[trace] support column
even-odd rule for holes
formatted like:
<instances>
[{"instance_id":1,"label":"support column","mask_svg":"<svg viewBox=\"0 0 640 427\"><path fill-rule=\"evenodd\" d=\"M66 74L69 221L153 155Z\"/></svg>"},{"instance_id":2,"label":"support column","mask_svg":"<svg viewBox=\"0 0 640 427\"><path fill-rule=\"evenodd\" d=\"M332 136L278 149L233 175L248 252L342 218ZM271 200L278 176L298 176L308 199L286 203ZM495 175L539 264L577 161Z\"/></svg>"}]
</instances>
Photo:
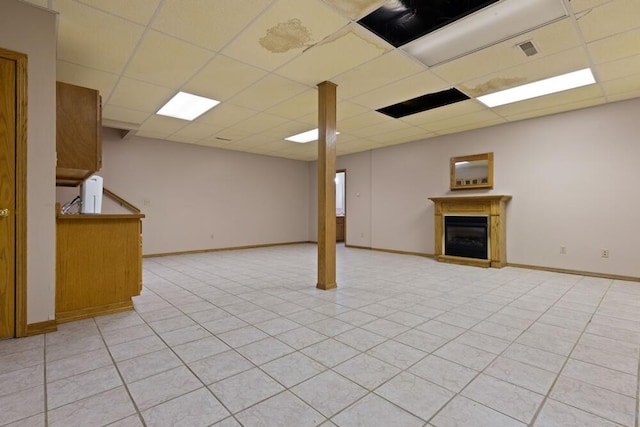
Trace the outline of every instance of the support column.
<instances>
[{"instance_id":1,"label":"support column","mask_svg":"<svg viewBox=\"0 0 640 427\"><path fill-rule=\"evenodd\" d=\"M336 136L336 90L337 86L333 83L326 81L318 85L318 231L318 279L317 288L325 290L336 288L336 202L335 190Z\"/></svg>"}]
</instances>

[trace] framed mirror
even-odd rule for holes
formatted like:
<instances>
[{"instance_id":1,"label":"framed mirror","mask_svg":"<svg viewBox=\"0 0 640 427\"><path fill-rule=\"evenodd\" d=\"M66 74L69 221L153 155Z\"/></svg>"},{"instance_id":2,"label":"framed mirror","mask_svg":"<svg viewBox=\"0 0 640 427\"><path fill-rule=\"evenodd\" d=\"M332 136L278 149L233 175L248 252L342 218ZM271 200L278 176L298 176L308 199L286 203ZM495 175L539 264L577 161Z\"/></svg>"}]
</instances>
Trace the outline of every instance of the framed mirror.
<instances>
[{"instance_id":1,"label":"framed mirror","mask_svg":"<svg viewBox=\"0 0 640 427\"><path fill-rule=\"evenodd\" d=\"M493 152L473 155L456 157L450 158L450 190L472 189L485 188L493 188Z\"/></svg>"}]
</instances>

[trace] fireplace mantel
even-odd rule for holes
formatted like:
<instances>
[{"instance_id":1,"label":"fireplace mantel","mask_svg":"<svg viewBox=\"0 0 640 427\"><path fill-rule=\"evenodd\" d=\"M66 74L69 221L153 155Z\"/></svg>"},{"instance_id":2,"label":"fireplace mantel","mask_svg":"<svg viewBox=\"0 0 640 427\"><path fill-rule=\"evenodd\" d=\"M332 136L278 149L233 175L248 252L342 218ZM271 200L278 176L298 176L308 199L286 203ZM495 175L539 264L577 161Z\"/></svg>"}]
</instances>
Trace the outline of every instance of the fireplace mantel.
<instances>
[{"instance_id":1,"label":"fireplace mantel","mask_svg":"<svg viewBox=\"0 0 640 427\"><path fill-rule=\"evenodd\" d=\"M488 267L503 268L506 264L506 203L511 199L511 195L485 195L481 196L466 196L432 197L428 199L435 203L434 215L435 235L435 256L438 261L449 262ZM489 217L489 231L488 235L489 245L489 258L485 260L481 259L451 256L444 253L444 217L448 215L476 215Z\"/></svg>"}]
</instances>

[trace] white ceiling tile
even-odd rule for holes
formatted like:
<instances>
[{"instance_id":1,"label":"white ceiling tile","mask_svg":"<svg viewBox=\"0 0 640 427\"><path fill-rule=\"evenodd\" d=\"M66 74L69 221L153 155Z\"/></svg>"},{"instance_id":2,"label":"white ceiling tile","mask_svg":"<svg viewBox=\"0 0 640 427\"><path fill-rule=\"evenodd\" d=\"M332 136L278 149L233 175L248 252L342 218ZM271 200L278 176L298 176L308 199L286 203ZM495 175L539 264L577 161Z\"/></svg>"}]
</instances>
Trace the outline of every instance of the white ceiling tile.
<instances>
[{"instance_id":1,"label":"white ceiling tile","mask_svg":"<svg viewBox=\"0 0 640 427\"><path fill-rule=\"evenodd\" d=\"M539 97L497 107L496 106L493 110L500 115L506 117L517 115L536 110L547 109L564 104L569 104L586 100L602 97L602 90L598 84L586 86L557 93Z\"/></svg>"},{"instance_id":2,"label":"white ceiling tile","mask_svg":"<svg viewBox=\"0 0 640 427\"><path fill-rule=\"evenodd\" d=\"M317 89L309 89L304 92L280 103L268 109L267 112L286 118L293 119L309 114L317 114L318 108L318 93Z\"/></svg>"},{"instance_id":3,"label":"white ceiling tile","mask_svg":"<svg viewBox=\"0 0 640 427\"><path fill-rule=\"evenodd\" d=\"M444 120L450 117L454 117L480 111L485 110L485 106L474 100L466 100L434 109L404 117L399 119L415 126L428 127L429 123L436 121Z\"/></svg>"},{"instance_id":4,"label":"white ceiling tile","mask_svg":"<svg viewBox=\"0 0 640 427\"><path fill-rule=\"evenodd\" d=\"M638 29L600 40L588 44L588 48L595 63L597 64L611 61L623 58L629 56L634 56L640 54L640 43L637 41L640 40L640 29Z\"/></svg>"},{"instance_id":5,"label":"white ceiling tile","mask_svg":"<svg viewBox=\"0 0 640 427\"><path fill-rule=\"evenodd\" d=\"M364 64L358 66L338 76L332 80L339 88L340 97L345 98L350 98L388 85L417 73L424 71L425 67L400 50L396 50L387 53Z\"/></svg>"},{"instance_id":6,"label":"white ceiling tile","mask_svg":"<svg viewBox=\"0 0 640 427\"><path fill-rule=\"evenodd\" d=\"M138 132L147 133L161 134L168 136L174 133L180 129L188 125L188 121L152 114L140 127Z\"/></svg>"},{"instance_id":7,"label":"white ceiling tile","mask_svg":"<svg viewBox=\"0 0 640 427\"><path fill-rule=\"evenodd\" d=\"M257 114L257 111L229 103L222 103L211 110L205 113L201 116L197 118L198 122L208 123L217 127L228 127L247 119Z\"/></svg>"},{"instance_id":8,"label":"white ceiling tile","mask_svg":"<svg viewBox=\"0 0 640 427\"><path fill-rule=\"evenodd\" d=\"M559 113L603 104L605 101L605 97L596 97L565 104L552 106L511 115L505 115L504 117L509 121L517 121Z\"/></svg>"},{"instance_id":9,"label":"white ceiling tile","mask_svg":"<svg viewBox=\"0 0 640 427\"><path fill-rule=\"evenodd\" d=\"M438 133L445 130L450 129L462 128L470 125L474 123L495 123L504 122L505 120L500 117L495 113L489 109L463 115L457 116L442 120L432 122L428 125L422 126L429 130Z\"/></svg>"},{"instance_id":10,"label":"white ceiling tile","mask_svg":"<svg viewBox=\"0 0 640 427\"><path fill-rule=\"evenodd\" d=\"M371 136L386 134L392 132L400 132L410 128L418 131L419 132L424 132L424 129L418 129L411 125L407 123L400 120L395 119L391 119L378 124L364 127L352 130L353 131L349 132L358 137L364 138L373 137Z\"/></svg>"},{"instance_id":11,"label":"white ceiling tile","mask_svg":"<svg viewBox=\"0 0 640 427\"><path fill-rule=\"evenodd\" d=\"M344 15L349 18L355 20L365 16L385 3L387 0L325 0L326 2L334 7Z\"/></svg>"},{"instance_id":12,"label":"white ceiling tile","mask_svg":"<svg viewBox=\"0 0 640 427\"><path fill-rule=\"evenodd\" d=\"M374 58L378 57L388 51L389 47L379 42L375 43L371 41L372 37L364 38L364 30L359 30L355 27L350 27L348 31L312 47L287 64L278 69L277 73L288 78L313 86L317 85L322 82L330 80L335 76Z\"/></svg>"},{"instance_id":13,"label":"white ceiling tile","mask_svg":"<svg viewBox=\"0 0 640 427\"><path fill-rule=\"evenodd\" d=\"M185 91L223 101L227 100L242 90L243 90L268 74L264 71L223 55L217 55L195 76L187 83L182 87Z\"/></svg>"},{"instance_id":14,"label":"white ceiling tile","mask_svg":"<svg viewBox=\"0 0 640 427\"><path fill-rule=\"evenodd\" d=\"M206 139L212 137L216 133L220 131L221 129L206 123L195 122L191 122L173 134L172 136L184 138L190 138L195 140Z\"/></svg>"},{"instance_id":15,"label":"white ceiling tile","mask_svg":"<svg viewBox=\"0 0 640 427\"><path fill-rule=\"evenodd\" d=\"M80 2L100 10L107 12L143 25L147 25L155 12L157 7L160 3L160 0L137 0L133 1L129 0L78 0ZM54 0L56 4L61 0Z\"/></svg>"},{"instance_id":16,"label":"white ceiling tile","mask_svg":"<svg viewBox=\"0 0 640 427\"><path fill-rule=\"evenodd\" d=\"M626 100L640 97L640 89L636 89L638 90L634 90L626 92L621 92L613 94L607 95L607 100L610 102L614 102Z\"/></svg>"},{"instance_id":17,"label":"white ceiling tile","mask_svg":"<svg viewBox=\"0 0 640 427\"><path fill-rule=\"evenodd\" d=\"M54 9L60 12L58 23L58 48L57 59L104 71L115 73L120 73L126 64L138 43L144 31L144 27L126 20L78 3L70 1L56 1Z\"/></svg>"},{"instance_id":18,"label":"white ceiling tile","mask_svg":"<svg viewBox=\"0 0 640 427\"><path fill-rule=\"evenodd\" d=\"M308 124L295 121L288 121L286 122L266 130L262 134L280 139L282 139L310 130L310 128Z\"/></svg>"},{"instance_id":19,"label":"white ceiling tile","mask_svg":"<svg viewBox=\"0 0 640 427\"><path fill-rule=\"evenodd\" d=\"M601 83L607 95L614 95L622 93L631 92L635 92L640 90L640 73L618 79L605 82Z\"/></svg>"},{"instance_id":20,"label":"white ceiling tile","mask_svg":"<svg viewBox=\"0 0 640 427\"><path fill-rule=\"evenodd\" d=\"M571 0L570 5L571 9L576 13L585 11L592 8L596 7L601 6L611 1L617 1L615 0Z\"/></svg>"},{"instance_id":21,"label":"white ceiling tile","mask_svg":"<svg viewBox=\"0 0 640 427\"><path fill-rule=\"evenodd\" d=\"M158 85L178 89L206 63L210 60L213 54L209 51L161 33L151 30L146 33L138 49L125 70L127 76Z\"/></svg>"},{"instance_id":22,"label":"white ceiling tile","mask_svg":"<svg viewBox=\"0 0 640 427\"><path fill-rule=\"evenodd\" d=\"M433 68L433 72L452 84L456 84L509 68L537 60L544 56L553 54L577 47L581 42L573 22L569 19L565 19L524 34L474 53L468 55L448 63L443 64ZM532 57L527 57L516 45L526 41L532 41L540 52Z\"/></svg>"},{"instance_id":23,"label":"white ceiling tile","mask_svg":"<svg viewBox=\"0 0 640 427\"><path fill-rule=\"evenodd\" d=\"M97 70L64 61L57 61L56 66L56 80L98 90L103 99L108 98L112 91L120 75Z\"/></svg>"},{"instance_id":24,"label":"white ceiling tile","mask_svg":"<svg viewBox=\"0 0 640 427\"><path fill-rule=\"evenodd\" d=\"M636 56L627 57L622 59L601 64L596 66L595 71L599 82L604 82L634 75L635 74L640 74L640 55L634 55Z\"/></svg>"},{"instance_id":25,"label":"white ceiling tile","mask_svg":"<svg viewBox=\"0 0 640 427\"><path fill-rule=\"evenodd\" d=\"M588 13L584 14L577 22L584 36L586 42L590 42L627 31L640 28L640 2L637 0L616 0L594 8Z\"/></svg>"},{"instance_id":26,"label":"white ceiling tile","mask_svg":"<svg viewBox=\"0 0 640 427\"><path fill-rule=\"evenodd\" d=\"M308 87L285 78L271 74L233 97L230 101L238 105L253 109L262 110L269 108L299 94L308 89Z\"/></svg>"},{"instance_id":27,"label":"white ceiling tile","mask_svg":"<svg viewBox=\"0 0 640 427\"><path fill-rule=\"evenodd\" d=\"M342 120L337 124L337 130L347 132L384 123L385 122L395 120L391 118L375 111L367 112L344 120Z\"/></svg>"},{"instance_id":28,"label":"white ceiling tile","mask_svg":"<svg viewBox=\"0 0 640 427\"><path fill-rule=\"evenodd\" d=\"M239 123L231 127L230 129L238 129L246 132L253 133L261 133L268 129L281 125L288 120L281 117L266 113L259 113L256 115L251 117L251 120Z\"/></svg>"},{"instance_id":29,"label":"white ceiling tile","mask_svg":"<svg viewBox=\"0 0 640 427\"><path fill-rule=\"evenodd\" d=\"M352 102L374 109L382 108L427 94L449 89L450 85L429 71L425 71L410 76L406 78L392 83L380 88L349 99Z\"/></svg>"},{"instance_id":30,"label":"white ceiling tile","mask_svg":"<svg viewBox=\"0 0 640 427\"><path fill-rule=\"evenodd\" d=\"M224 53L243 62L250 63L267 70L272 70L289 61L300 54L307 48L321 41L326 37L349 23L347 19L341 16L319 0L279 0L245 30L223 50Z\"/></svg>"},{"instance_id":31,"label":"white ceiling tile","mask_svg":"<svg viewBox=\"0 0 640 427\"><path fill-rule=\"evenodd\" d=\"M110 97L102 99L104 104L124 107L134 110L152 113L157 112L171 97L175 95L175 91L171 89L131 79L125 77L121 79L113 91Z\"/></svg>"},{"instance_id":32,"label":"white ceiling tile","mask_svg":"<svg viewBox=\"0 0 640 427\"><path fill-rule=\"evenodd\" d=\"M139 125L145 121L152 113L128 109L128 108L111 105L103 106L102 115L103 119L108 119L120 122L125 122Z\"/></svg>"},{"instance_id":33,"label":"white ceiling tile","mask_svg":"<svg viewBox=\"0 0 640 427\"><path fill-rule=\"evenodd\" d=\"M161 9L152 23L153 28L186 41L193 43L210 50L219 51L270 4L270 0L244 0L240 1L234 0L165 0Z\"/></svg>"},{"instance_id":34,"label":"white ceiling tile","mask_svg":"<svg viewBox=\"0 0 640 427\"><path fill-rule=\"evenodd\" d=\"M443 135L463 132L471 130L494 126L504 124L507 120L500 118L495 119L491 119L486 121L479 121L476 123L471 123L463 124L449 128L440 130L435 134L439 135Z\"/></svg>"}]
</instances>

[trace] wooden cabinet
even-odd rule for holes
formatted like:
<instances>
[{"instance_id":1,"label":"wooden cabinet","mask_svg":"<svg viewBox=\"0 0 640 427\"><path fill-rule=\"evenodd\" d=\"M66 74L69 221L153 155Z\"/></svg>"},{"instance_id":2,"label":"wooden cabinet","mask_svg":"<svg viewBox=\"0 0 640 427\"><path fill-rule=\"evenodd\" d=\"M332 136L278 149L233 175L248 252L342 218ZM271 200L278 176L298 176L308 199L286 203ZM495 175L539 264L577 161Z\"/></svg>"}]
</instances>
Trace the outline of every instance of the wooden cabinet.
<instances>
[{"instance_id":1,"label":"wooden cabinet","mask_svg":"<svg viewBox=\"0 0 640 427\"><path fill-rule=\"evenodd\" d=\"M56 184L63 186L77 186L100 169L102 161L101 132L101 100L99 92L96 90L59 82L56 84L56 147L57 155Z\"/></svg>"},{"instance_id":2,"label":"wooden cabinet","mask_svg":"<svg viewBox=\"0 0 640 427\"><path fill-rule=\"evenodd\" d=\"M343 216L337 216L336 219L336 241L339 242L343 242L345 239L345 217Z\"/></svg>"},{"instance_id":3,"label":"wooden cabinet","mask_svg":"<svg viewBox=\"0 0 640 427\"><path fill-rule=\"evenodd\" d=\"M58 323L133 309L132 297L140 294L142 282L141 220L144 214L104 215L57 215L56 290L56 319Z\"/></svg>"}]
</instances>

